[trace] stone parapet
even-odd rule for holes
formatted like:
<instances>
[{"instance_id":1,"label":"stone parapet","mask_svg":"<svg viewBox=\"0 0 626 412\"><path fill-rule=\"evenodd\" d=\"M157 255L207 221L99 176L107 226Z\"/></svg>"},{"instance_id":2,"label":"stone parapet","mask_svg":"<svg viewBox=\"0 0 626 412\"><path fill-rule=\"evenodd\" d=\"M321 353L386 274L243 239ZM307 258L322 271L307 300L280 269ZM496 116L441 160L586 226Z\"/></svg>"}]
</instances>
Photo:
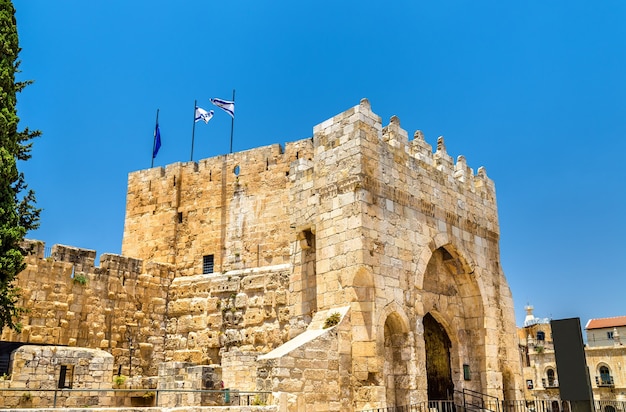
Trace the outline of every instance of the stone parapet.
<instances>
[{"instance_id":1,"label":"stone parapet","mask_svg":"<svg viewBox=\"0 0 626 412\"><path fill-rule=\"evenodd\" d=\"M26 256L26 268L18 277L17 285L21 290L19 305L27 309L20 321L22 328L21 332L6 329L2 330L2 340L15 342L101 349L114 355L116 368L121 366L126 375L156 375L156 362L163 360L165 334L167 291L174 274L170 265L151 263L144 265L142 260L111 254L103 254L100 259L100 266L94 266L95 251L54 244L50 257L45 258L41 252L46 247L41 241L27 241L23 249L35 252ZM128 371L132 361L133 372Z\"/></svg>"}]
</instances>

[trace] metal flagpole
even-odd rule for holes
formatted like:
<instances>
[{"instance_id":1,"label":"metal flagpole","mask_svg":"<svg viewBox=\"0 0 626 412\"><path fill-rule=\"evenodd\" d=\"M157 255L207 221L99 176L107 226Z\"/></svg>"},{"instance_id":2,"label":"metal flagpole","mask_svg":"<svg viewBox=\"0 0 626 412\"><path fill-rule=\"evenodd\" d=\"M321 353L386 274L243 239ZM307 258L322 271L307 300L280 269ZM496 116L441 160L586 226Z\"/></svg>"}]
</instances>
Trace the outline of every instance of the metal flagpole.
<instances>
[{"instance_id":1,"label":"metal flagpole","mask_svg":"<svg viewBox=\"0 0 626 412\"><path fill-rule=\"evenodd\" d=\"M190 161L193 161L193 157L194 141L195 129L195 125L196 121L195 120L195 116L197 104L197 100L194 100L194 104L193 121L192 135L191 152Z\"/></svg>"},{"instance_id":2,"label":"metal flagpole","mask_svg":"<svg viewBox=\"0 0 626 412\"><path fill-rule=\"evenodd\" d=\"M156 137L158 126L159 109L157 109L156 120L155 128L154 132L153 143L153 147L151 163L151 168L153 167L155 155L154 150L155 152L156 144Z\"/></svg>"},{"instance_id":3,"label":"metal flagpole","mask_svg":"<svg viewBox=\"0 0 626 412\"><path fill-rule=\"evenodd\" d=\"M234 120L234 110L233 111L233 115L231 119L231 126L230 145L230 153L234 152L233 151L233 138ZM235 95L235 89L233 89L233 95L232 99L233 103L233 109L234 109Z\"/></svg>"}]
</instances>

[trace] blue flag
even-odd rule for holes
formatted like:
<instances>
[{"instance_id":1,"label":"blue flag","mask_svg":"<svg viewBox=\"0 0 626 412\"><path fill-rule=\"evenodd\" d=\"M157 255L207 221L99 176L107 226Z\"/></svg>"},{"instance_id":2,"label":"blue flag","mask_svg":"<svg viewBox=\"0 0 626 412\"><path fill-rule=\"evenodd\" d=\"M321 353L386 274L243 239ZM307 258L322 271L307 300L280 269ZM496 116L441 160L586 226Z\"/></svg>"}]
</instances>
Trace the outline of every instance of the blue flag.
<instances>
[{"instance_id":1,"label":"blue flag","mask_svg":"<svg viewBox=\"0 0 626 412\"><path fill-rule=\"evenodd\" d=\"M161 140L159 126L157 122L154 134L154 142L153 159L155 158L161 146Z\"/></svg>"}]
</instances>

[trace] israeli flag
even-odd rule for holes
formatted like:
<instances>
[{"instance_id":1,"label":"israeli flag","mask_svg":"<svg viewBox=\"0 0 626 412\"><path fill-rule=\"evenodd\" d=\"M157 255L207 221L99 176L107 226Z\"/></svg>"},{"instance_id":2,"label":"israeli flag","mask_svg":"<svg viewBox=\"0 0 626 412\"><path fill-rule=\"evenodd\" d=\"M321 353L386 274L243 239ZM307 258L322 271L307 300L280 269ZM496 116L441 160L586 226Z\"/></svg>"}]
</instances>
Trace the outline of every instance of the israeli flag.
<instances>
[{"instance_id":1,"label":"israeli flag","mask_svg":"<svg viewBox=\"0 0 626 412\"><path fill-rule=\"evenodd\" d=\"M232 117L234 118L234 113L235 105L234 101L229 101L217 98L212 98L210 99L211 103L220 108L226 112Z\"/></svg>"},{"instance_id":2,"label":"israeli flag","mask_svg":"<svg viewBox=\"0 0 626 412\"><path fill-rule=\"evenodd\" d=\"M207 124L210 121L214 114L214 110L207 111L201 108L196 106L195 111L195 122L202 120Z\"/></svg>"}]
</instances>

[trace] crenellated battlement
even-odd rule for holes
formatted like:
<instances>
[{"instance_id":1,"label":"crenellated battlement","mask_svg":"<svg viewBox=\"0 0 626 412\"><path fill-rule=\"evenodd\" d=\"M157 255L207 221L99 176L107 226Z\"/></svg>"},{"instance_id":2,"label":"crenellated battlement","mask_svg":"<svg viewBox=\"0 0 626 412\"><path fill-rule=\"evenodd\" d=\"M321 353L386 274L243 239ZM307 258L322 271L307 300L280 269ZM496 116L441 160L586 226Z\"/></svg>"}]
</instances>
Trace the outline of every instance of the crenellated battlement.
<instances>
[{"instance_id":1,"label":"crenellated battlement","mask_svg":"<svg viewBox=\"0 0 626 412\"><path fill-rule=\"evenodd\" d=\"M484 167L480 167L476 173L468 166L464 156L459 156L456 161L448 154L443 136L439 137L434 152L432 146L426 142L423 133L417 130L410 141L397 116L392 116L388 125L383 127L381 118L373 112L367 99L362 99L360 104L314 127L315 167L316 191L322 200L350 191L352 187L359 187L369 192L374 202L379 198L385 198L402 207L407 207L462 230L467 230L476 235L494 240L499 239L499 232L494 182L488 177Z\"/></svg>"},{"instance_id":2,"label":"crenellated battlement","mask_svg":"<svg viewBox=\"0 0 626 412\"><path fill-rule=\"evenodd\" d=\"M96 251L63 245L53 245L48 257L44 241L25 240L22 245L27 254L25 258L26 269L19 274L16 285L21 289L18 305L27 309L20 321L23 327L20 333L4 328L1 340L34 344L43 344L97 348L105 350L117 357L128 351L128 341L141 342L142 355L137 354L136 368L142 372L157 374L151 353L156 350L162 360L164 332L166 321L168 287L174 278L173 266L114 254L101 254L99 267L94 265Z\"/></svg>"},{"instance_id":3,"label":"crenellated battlement","mask_svg":"<svg viewBox=\"0 0 626 412\"><path fill-rule=\"evenodd\" d=\"M416 130L413 136L413 140L409 140L407 131L401 127L400 119L395 115L391 117L388 125L382 127L382 119L372 111L368 99L362 99L360 104L314 127L314 134L316 139L316 155L320 155L324 151L343 145L355 137L363 137L373 143L378 144L386 143L385 149L392 153L394 161L398 167L425 168L427 173L440 172L433 179L443 182L457 183L463 189L478 193L482 198L495 201L495 187L493 181L487 177L485 168L481 166L476 174L468 165L464 156L457 156L456 164L447 151L443 136L438 137L435 152L430 144L426 142L422 131ZM364 133L364 126L368 126L373 133ZM372 142L371 138L375 135L377 139ZM361 126L355 127L358 122Z\"/></svg>"},{"instance_id":4,"label":"crenellated battlement","mask_svg":"<svg viewBox=\"0 0 626 412\"><path fill-rule=\"evenodd\" d=\"M173 183L175 179L179 179L184 175L198 174L212 182L221 180L223 173L227 173L226 179L232 175L241 177L261 172L282 172L289 169L290 163L299 158L311 158L312 154L310 138L298 141L286 143L284 147L279 144L274 144L229 154L221 155L196 161L173 163L165 166L131 172L129 176L129 181L146 184L157 181L169 181ZM239 166L239 171L235 173L235 167Z\"/></svg>"},{"instance_id":5,"label":"crenellated battlement","mask_svg":"<svg viewBox=\"0 0 626 412\"><path fill-rule=\"evenodd\" d=\"M50 250L49 256L45 256L46 247L44 242L37 240L25 239L21 247L27 252L28 259L42 260L54 266L54 264L71 267L73 272L93 273L99 275L107 274L105 275L116 276L121 274L130 275L136 277L142 274L161 277L163 273L163 268L168 269L169 265L152 262L146 262L145 266L143 260L121 255L104 253L100 257L99 266L95 265L96 250L93 250L58 244L53 245Z\"/></svg>"}]
</instances>

